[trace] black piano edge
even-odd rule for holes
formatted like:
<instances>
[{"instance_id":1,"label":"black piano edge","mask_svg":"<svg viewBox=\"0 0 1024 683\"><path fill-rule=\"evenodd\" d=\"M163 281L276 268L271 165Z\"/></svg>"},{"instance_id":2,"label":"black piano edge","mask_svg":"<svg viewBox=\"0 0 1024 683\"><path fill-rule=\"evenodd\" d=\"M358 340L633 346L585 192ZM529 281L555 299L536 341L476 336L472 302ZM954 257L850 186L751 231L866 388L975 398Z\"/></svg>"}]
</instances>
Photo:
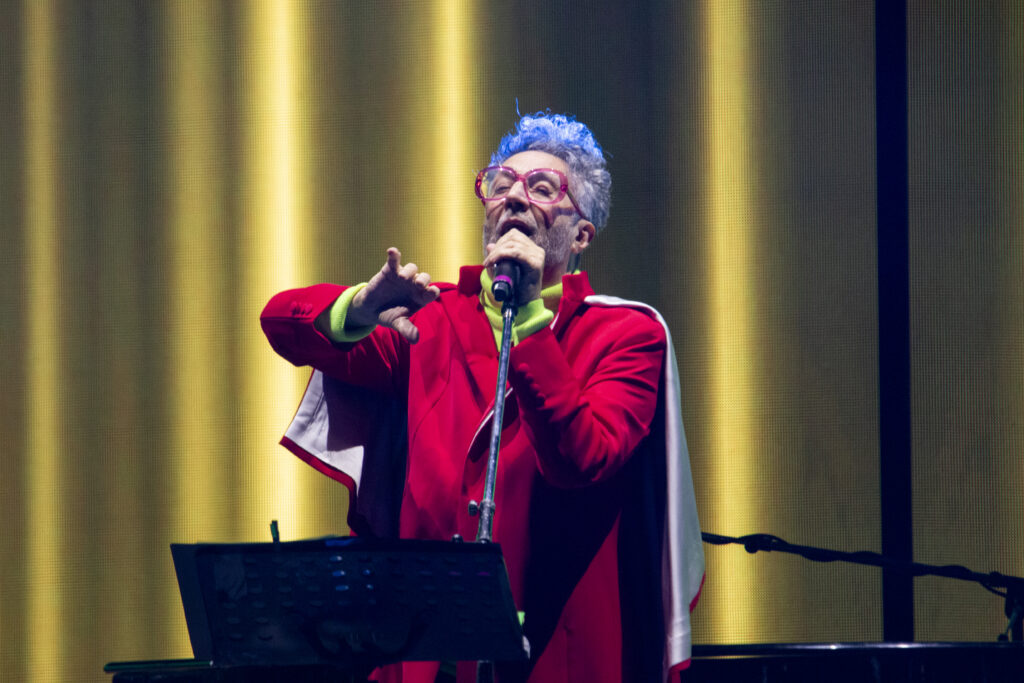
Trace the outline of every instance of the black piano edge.
<instances>
[{"instance_id":1,"label":"black piano edge","mask_svg":"<svg viewBox=\"0 0 1024 683\"><path fill-rule=\"evenodd\" d=\"M887 654L908 653L931 654L951 653L967 651L1003 651L1024 652L1024 643L1018 642L844 642L840 643L773 643L751 644L716 644L692 645L692 657L696 659L743 656L761 657L774 656L811 656L826 655L830 653L843 654Z\"/></svg>"}]
</instances>

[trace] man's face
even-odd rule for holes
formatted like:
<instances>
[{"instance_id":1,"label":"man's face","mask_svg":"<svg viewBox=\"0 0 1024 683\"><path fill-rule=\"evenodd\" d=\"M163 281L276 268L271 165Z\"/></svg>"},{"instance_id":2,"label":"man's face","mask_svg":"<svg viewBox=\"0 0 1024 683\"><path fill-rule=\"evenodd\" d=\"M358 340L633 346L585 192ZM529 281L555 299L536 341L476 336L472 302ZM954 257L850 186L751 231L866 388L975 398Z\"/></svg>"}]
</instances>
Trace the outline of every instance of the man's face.
<instances>
[{"instance_id":1,"label":"man's face","mask_svg":"<svg viewBox=\"0 0 1024 683\"><path fill-rule=\"evenodd\" d=\"M495 243L510 230L517 229L522 232L545 251L544 275L558 271L564 271L572 252L572 246L577 234L576 227L581 218L566 195L558 204L537 204L530 202L522 182L516 182L503 200L484 203L483 244ZM532 150L514 155L505 160L502 165L513 169L522 176L533 169L545 168L560 171L568 177L569 173L568 165L560 158L545 152Z\"/></svg>"}]
</instances>

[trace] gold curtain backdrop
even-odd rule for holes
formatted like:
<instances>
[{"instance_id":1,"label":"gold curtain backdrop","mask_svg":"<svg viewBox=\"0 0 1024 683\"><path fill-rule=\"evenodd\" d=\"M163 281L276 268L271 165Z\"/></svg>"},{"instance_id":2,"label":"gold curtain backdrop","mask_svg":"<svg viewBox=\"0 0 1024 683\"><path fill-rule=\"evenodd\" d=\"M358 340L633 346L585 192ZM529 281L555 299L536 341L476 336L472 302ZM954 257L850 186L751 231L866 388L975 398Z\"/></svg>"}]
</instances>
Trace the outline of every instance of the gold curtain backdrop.
<instances>
[{"instance_id":1,"label":"gold curtain backdrop","mask_svg":"<svg viewBox=\"0 0 1024 683\"><path fill-rule=\"evenodd\" d=\"M796 543L848 550L880 550L877 317L874 56L873 3L732 0L632 3L597 0L484 4L467 0L126 2L27 0L0 3L0 509L6 527L0 563L0 681L105 680L104 661L191 656L168 547L171 542L269 541L269 521L279 519L284 540L345 532L346 492L277 446L309 374L274 356L258 328L258 312L276 290L324 281L359 282L373 274L391 244L440 281L480 258L480 209L471 182L519 111L571 112L590 125L609 153L615 183L611 221L584 262L598 291L647 301L663 312L675 338L702 527L720 534L774 533ZM1012 0L982 4L946 0L908 3L915 557L1022 575L1020 443L1024 440L1024 6ZM880 574L873 569L746 552L707 546L708 578L694 621L696 643L878 640L882 636ZM1005 627L1000 600L970 585L917 580L916 613L919 639L990 640Z\"/></svg>"},{"instance_id":2,"label":"gold curtain backdrop","mask_svg":"<svg viewBox=\"0 0 1024 683\"><path fill-rule=\"evenodd\" d=\"M908 40L910 201L910 247L914 554L919 561L940 564L951 563L1024 575L1024 467L1022 459L1024 439L1024 4L914 3L910 5ZM990 617L999 610L1000 598L963 589L955 583L929 577L917 580L915 618L919 639L955 640L963 637L957 620L986 626L979 639L992 639L1007 626Z\"/></svg>"}]
</instances>

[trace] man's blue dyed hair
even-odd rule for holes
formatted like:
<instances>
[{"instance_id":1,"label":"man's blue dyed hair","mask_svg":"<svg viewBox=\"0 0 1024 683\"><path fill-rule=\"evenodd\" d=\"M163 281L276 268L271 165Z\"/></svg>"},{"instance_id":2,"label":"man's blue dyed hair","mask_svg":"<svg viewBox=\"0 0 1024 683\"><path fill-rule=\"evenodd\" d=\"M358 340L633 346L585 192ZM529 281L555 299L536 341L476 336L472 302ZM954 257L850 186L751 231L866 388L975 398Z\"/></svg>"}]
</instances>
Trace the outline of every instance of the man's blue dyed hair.
<instances>
[{"instance_id":1,"label":"man's blue dyed hair","mask_svg":"<svg viewBox=\"0 0 1024 683\"><path fill-rule=\"evenodd\" d=\"M539 112L522 116L516 127L501 139L498 149L491 155L491 165L498 165L510 157L521 152L535 150L546 152L564 160L569 168L569 187L582 210L599 232L607 222L610 208L611 177L606 168L606 163L602 149L587 126L571 116Z\"/></svg>"}]
</instances>

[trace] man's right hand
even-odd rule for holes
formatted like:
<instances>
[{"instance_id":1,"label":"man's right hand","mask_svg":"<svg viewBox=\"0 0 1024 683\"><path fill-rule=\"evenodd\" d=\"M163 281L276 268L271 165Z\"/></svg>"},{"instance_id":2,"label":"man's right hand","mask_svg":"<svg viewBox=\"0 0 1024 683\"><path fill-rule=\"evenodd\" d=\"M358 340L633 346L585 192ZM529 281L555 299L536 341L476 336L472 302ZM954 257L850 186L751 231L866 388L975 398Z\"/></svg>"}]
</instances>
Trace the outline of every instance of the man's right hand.
<instances>
[{"instance_id":1,"label":"man's right hand","mask_svg":"<svg viewBox=\"0 0 1024 683\"><path fill-rule=\"evenodd\" d=\"M430 276L426 273L420 273L414 263L400 264L401 254L397 248L392 247L387 250L387 261L383 267L353 299L346 316L346 327L364 327L375 324L392 328L410 343L416 343L419 338L419 331L409 318L416 311L437 299L440 294L439 288L431 284Z\"/></svg>"}]
</instances>

